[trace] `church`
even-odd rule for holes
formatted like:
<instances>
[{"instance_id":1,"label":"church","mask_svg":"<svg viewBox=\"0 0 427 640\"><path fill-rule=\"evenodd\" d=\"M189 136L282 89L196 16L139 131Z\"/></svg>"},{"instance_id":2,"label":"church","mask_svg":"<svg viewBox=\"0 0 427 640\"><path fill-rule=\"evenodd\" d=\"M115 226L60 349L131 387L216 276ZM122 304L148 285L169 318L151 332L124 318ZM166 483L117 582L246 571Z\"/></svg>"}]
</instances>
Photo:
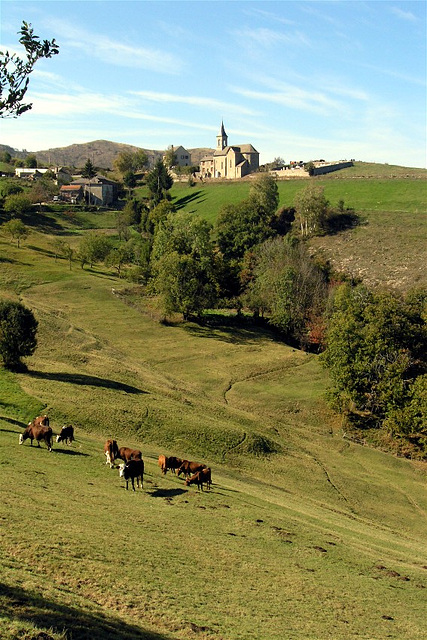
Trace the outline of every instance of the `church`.
<instances>
[{"instance_id":1,"label":"church","mask_svg":"<svg viewBox=\"0 0 427 640\"><path fill-rule=\"evenodd\" d=\"M200 173L203 178L215 178L236 179L241 178L255 171L259 168L259 152L250 144L236 145L228 146L228 137L225 131L223 122L222 121L219 135L217 135L217 144L213 155L203 157L200 162Z\"/></svg>"}]
</instances>

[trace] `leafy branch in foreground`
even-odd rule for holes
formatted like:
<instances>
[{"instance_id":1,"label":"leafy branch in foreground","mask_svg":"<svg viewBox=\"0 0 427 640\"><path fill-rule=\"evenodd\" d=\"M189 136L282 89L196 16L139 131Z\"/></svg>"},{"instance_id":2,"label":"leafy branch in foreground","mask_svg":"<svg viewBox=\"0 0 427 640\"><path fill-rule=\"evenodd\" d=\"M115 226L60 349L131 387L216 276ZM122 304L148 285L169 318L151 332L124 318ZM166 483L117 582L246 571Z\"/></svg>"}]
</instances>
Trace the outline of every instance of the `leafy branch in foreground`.
<instances>
[{"instance_id":1,"label":"leafy branch in foreground","mask_svg":"<svg viewBox=\"0 0 427 640\"><path fill-rule=\"evenodd\" d=\"M23 21L20 31L21 37L19 41L26 51L26 59L21 59L16 53L12 53L0 51L0 117L17 117L32 108L32 104L23 102L29 83L29 77L37 60L41 58L49 58L59 53L59 48L54 39L40 41L39 37L34 34L31 24Z\"/></svg>"}]
</instances>

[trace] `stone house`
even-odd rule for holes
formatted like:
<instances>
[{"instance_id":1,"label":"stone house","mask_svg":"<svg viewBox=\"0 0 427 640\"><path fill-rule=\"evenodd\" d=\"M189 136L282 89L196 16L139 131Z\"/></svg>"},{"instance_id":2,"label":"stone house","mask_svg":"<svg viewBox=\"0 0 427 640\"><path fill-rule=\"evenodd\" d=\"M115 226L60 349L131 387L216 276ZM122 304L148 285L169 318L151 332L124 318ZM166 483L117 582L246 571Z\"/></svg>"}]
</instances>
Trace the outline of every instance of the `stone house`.
<instances>
[{"instance_id":1,"label":"stone house","mask_svg":"<svg viewBox=\"0 0 427 640\"><path fill-rule=\"evenodd\" d=\"M176 162L175 166L179 166L182 167L187 166L191 166L191 153L182 146L181 145L175 148L172 144L171 150L175 153L176 158ZM163 156L163 160L165 160L166 156Z\"/></svg>"},{"instance_id":2,"label":"stone house","mask_svg":"<svg viewBox=\"0 0 427 640\"><path fill-rule=\"evenodd\" d=\"M83 177L73 181L70 186L81 186L83 191L84 197L88 204L99 206L112 206L117 202L118 196L118 187L117 183L101 175L98 175L90 180Z\"/></svg>"},{"instance_id":3,"label":"stone house","mask_svg":"<svg viewBox=\"0 0 427 640\"><path fill-rule=\"evenodd\" d=\"M228 146L228 138L222 121L219 135L217 135L217 145L213 155L203 157L200 162L200 173L203 178L215 178L238 179L259 169L259 152L250 144L236 145Z\"/></svg>"}]
</instances>

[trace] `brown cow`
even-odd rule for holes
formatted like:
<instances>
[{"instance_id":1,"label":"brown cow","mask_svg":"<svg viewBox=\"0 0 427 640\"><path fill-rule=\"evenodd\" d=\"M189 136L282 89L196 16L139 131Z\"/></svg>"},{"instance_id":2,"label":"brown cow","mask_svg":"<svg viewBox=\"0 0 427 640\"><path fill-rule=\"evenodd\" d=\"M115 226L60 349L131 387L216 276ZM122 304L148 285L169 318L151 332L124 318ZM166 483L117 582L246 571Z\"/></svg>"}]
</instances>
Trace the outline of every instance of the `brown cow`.
<instances>
[{"instance_id":1,"label":"brown cow","mask_svg":"<svg viewBox=\"0 0 427 640\"><path fill-rule=\"evenodd\" d=\"M106 441L104 448L104 453L106 457L106 464L110 464L110 468L114 468L114 460L118 457L119 451L117 441L112 439Z\"/></svg>"},{"instance_id":2,"label":"brown cow","mask_svg":"<svg viewBox=\"0 0 427 640\"><path fill-rule=\"evenodd\" d=\"M28 424L26 428L19 438L19 444L23 444L26 439L30 438L30 443L32 447L34 438L37 442L40 448L40 441L44 441L46 444L49 451L52 451L53 435L51 427L38 424L36 425L33 423L36 421L33 421Z\"/></svg>"},{"instance_id":3,"label":"brown cow","mask_svg":"<svg viewBox=\"0 0 427 640\"><path fill-rule=\"evenodd\" d=\"M209 491L212 483L211 478L211 468L204 468L189 478L187 478L185 482L186 486L193 484L197 484L198 490L203 490L203 484L207 485Z\"/></svg>"},{"instance_id":4,"label":"brown cow","mask_svg":"<svg viewBox=\"0 0 427 640\"><path fill-rule=\"evenodd\" d=\"M62 441L66 443L67 444L71 444L74 440L74 429L72 425L67 425L69 426L63 426L60 433L56 438L56 442L58 443Z\"/></svg>"},{"instance_id":5,"label":"brown cow","mask_svg":"<svg viewBox=\"0 0 427 640\"><path fill-rule=\"evenodd\" d=\"M116 456L116 458L120 458L121 459L126 463L130 460L132 459L137 460L142 460L142 452L139 450L132 449L128 447L120 447Z\"/></svg>"},{"instance_id":6,"label":"brown cow","mask_svg":"<svg viewBox=\"0 0 427 640\"><path fill-rule=\"evenodd\" d=\"M141 480L141 491L143 487L144 463L142 459L131 459L125 464L121 464L119 468L119 473L120 477L124 477L126 481L126 490L128 490L128 482L131 478L133 492L135 490L134 481L135 477L137 481L137 486L139 489L139 480Z\"/></svg>"},{"instance_id":7,"label":"brown cow","mask_svg":"<svg viewBox=\"0 0 427 640\"><path fill-rule=\"evenodd\" d=\"M189 460L184 460L181 465L178 469L178 477L182 473L187 477L193 474L195 474L199 471L206 468L206 465L201 463L188 461Z\"/></svg>"},{"instance_id":8,"label":"brown cow","mask_svg":"<svg viewBox=\"0 0 427 640\"><path fill-rule=\"evenodd\" d=\"M162 474L166 475L167 471L170 470L176 473L176 469L178 469L184 461L181 459L173 456L169 457L163 456L165 455L160 455L158 459L158 465L160 466Z\"/></svg>"},{"instance_id":9,"label":"brown cow","mask_svg":"<svg viewBox=\"0 0 427 640\"><path fill-rule=\"evenodd\" d=\"M50 425L49 419L47 415L41 415L32 420L29 424L33 424L35 426L39 426L37 425L49 427Z\"/></svg>"}]
</instances>

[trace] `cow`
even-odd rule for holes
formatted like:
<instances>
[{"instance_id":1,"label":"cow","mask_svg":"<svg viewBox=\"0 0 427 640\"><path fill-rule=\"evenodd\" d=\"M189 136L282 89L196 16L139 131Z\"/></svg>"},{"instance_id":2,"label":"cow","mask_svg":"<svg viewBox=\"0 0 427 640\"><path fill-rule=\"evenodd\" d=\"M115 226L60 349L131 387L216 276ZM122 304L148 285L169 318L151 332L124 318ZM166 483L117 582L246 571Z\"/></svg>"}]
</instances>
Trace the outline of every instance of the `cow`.
<instances>
[{"instance_id":1,"label":"cow","mask_svg":"<svg viewBox=\"0 0 427 640\"><path fill-rule=\"evenodd\" d=\"M188 461L189 460L184 460L178 469L178 477L182 473L187 477L193 474L195 474L199 471L206 468L206 465L201 463Z\"/></svg>"},{"instance_id":2,"label":"cow","mask_svg":"<svg viewBox=\"0 0 427 640\"><path fill-rule=\"evenodd\" d=\"M121 459L126 463L132 459L137 460L142 460L142 452L139 450L132 449L128 447L120 447L118 451L118 454L116 454L116 458L120 458Z\"/></svg>"},{"instance_id":3,"label":"cow","mask_svg":"<svg viewBox=\"0 0 427 640\"><path fill-rule=\"evenodd\" d=\"M51 427L38 424L34 424L35 421L33 421L28 424L26 428L19 438L19 444L23 444L26 439L30 438L30 443L32 447L34 438L37 442L40 448L40 442L44 441L49 451L52 451L53 435Z\"/></svg>"},{"instance_id":4,"label":"cow","mask_svg":"<svg viewBox=\"0 0 427 640\"><path fill-rule=\"evenodd\" d=\"M49 427L50 426L49 419L47 415L42 415L33 419L29 424L33 424L35 426L39 426L37 425Z\"/></svg>"},{"instance_id":5,"label":"cow","mask_svg":"<svg viewBox=\"0 0 427 640\"><path fill-rule=\"evenodd\" d=\"M116 440L110 439L105 442L104 448L104 453L106 457L106 464L110 464L110 468L114 468L114 461L119 455L119 449Z\"/></svg>"},{"instance_id":6,"label":"cow","mask_svg":"<svg viewBox=\"0 0 427 640\"><path fill-rule=\"evenodd\" d=\"M170 470L176 473L176 469L178 469L184 461L181 459L173 456L171 457L167 457L161 454L158 459L158 465L160 466L162 474L166 475L167 471Z\"/></svg>"},{"instance_id":7,"label":"cow","mask_svg":"<svg viewBox=\"0 0 427 640\"><path fill-rule=\"evenodd\" d=\"M119 467L119 476L124 478L126 481L126 490L128 490L128 482L131 478L133 492L135 490L134 481L135 477L137 481L137 486L139 489L139 479L141 482L141 491L143 487L144 463L142 459L132 459L125 463L121 464Z\"/></svg>"},{"instance_id":8,"label":"cow","mask_svg":"<svg viewBox=\"0 0 427 640\"><path fill-rule=\"evenodd\" d=\"M71 444L74 440L74 429L72 425L65 426L65 424L61 429L60 435L59 433L56 438L56 442L58 443L62 441L66 443L67 444Z\"/></svg>"},{"instance_id":9,"label":"cow","mask_svg":"<svg viewBox=\"0 0 427 640\"><path fill-rule=\"evenodd\" d=\"M203 490L203 484L207 485L209 491L212 483L211 478L211 468L204 468L185 480L185 486L189 486L192 484L197 484L198 490Z\"/></svg>"}]
</instances>

